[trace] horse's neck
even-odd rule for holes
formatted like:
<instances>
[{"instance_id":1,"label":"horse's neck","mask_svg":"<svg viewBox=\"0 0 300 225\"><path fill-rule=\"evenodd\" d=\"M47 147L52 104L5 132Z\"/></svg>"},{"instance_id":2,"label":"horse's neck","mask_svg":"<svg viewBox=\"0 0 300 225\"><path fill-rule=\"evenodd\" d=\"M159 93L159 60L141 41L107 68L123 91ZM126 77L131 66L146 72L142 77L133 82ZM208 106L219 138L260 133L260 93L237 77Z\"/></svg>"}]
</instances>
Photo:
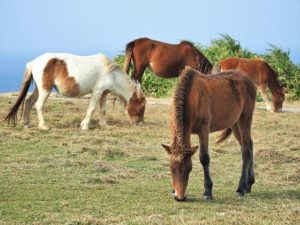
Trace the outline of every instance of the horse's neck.
<instances>
[{"instance_id":1,"label":"horse's neck","mask_svg":"<svg viewBox=\"0 0 300 225\"><path fill-rule=\"evenodd\" d=\"M211 74L212 72L213 66L208 59L204 59L202 63L200 65L200 71L205 74Z\"/></svg>"},{"instance_id":2,"label":"horse's neck","mask_svg":"<svg viewBox=\"0 0 300 225\"><path fill-rule=\"evenodd\" d=\"M128 77L120 71L118 71L115 75L115 80L113 90L116 94L122 97L123 97L126 102L127 105L132 96L135 91L135 83Z\"/></svg>"},{"instance_id":3,"label":"horse's neck","mask_svg":"<svg viewBox=\"0 0 300 225\"><path fill-rule=\"evenodd\" d=\"M272 94L274 95L276 92L277 91L281 88L277 75L273 72L272 71L269 75L268 86Z\"/></svg>"},{"instance_id":4,"label":"horse's neck","mask_svg":"<svg viewBox=\"0 0 300 225\"><path fill-rule=\"evenodd\" d=\"M177 146L182 148L185 149L189 148L191 146L190 139L190 133L186 131L185 131L184 127L180 127L182 128L175 128L173 135L173 143Z\"/></svg>"}]
</instances>

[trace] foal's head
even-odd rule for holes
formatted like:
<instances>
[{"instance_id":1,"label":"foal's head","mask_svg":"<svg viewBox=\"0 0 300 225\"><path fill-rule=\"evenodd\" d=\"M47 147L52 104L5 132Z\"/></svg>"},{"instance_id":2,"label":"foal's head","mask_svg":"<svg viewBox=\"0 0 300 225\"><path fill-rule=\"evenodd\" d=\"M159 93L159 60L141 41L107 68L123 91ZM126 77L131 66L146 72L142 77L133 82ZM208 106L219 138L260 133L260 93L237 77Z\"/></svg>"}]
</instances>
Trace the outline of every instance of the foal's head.
<instances>
[{"instance_id":1,"label":"foal's head","mask_svg":"<svg viewBox=\"0 0 300 225\"><path fill-rule=\"evenodd\" d=\"M188 183L189 175L192 170L192 162L191 158L198 148L198 146L194 147L189 148L191 149L186 149L184 154L179 154L179 152L183 152L182 150L178 151L179 146L176 146L176 144L173 144L170 146L162 144L163 147L167 152L170 156L170 168L172 176L174 192L174 199L178 201L184 201L186 200L186 196L185 194Z\"/></svg>"},{"instance_id":2,"label":"foal's head","mask_svg":"<svg viewBox=\"0 0 300 225\"><path fill-rule=\"evenodd\" d=\"M285 93L287 93L287 89L283 87L282 87L278 90L277 90L273 96L272 100L274 108L274 111L277 112L281 112L282 110L283 101L285 100Z\"/></svg>"},{"instance_id":3,"label":"foal's head","mask_svg":"<svg viewBox=\"0 0 300 225\"><path fill-rule=\"evenodd\" d=\"M144 114L145 110L146 100L139 84L138 83L135 91L129 101L127 105L127 111L130 118L132 124L137 125L142 125L144 121Z\"/></svg>"}]
</instances>

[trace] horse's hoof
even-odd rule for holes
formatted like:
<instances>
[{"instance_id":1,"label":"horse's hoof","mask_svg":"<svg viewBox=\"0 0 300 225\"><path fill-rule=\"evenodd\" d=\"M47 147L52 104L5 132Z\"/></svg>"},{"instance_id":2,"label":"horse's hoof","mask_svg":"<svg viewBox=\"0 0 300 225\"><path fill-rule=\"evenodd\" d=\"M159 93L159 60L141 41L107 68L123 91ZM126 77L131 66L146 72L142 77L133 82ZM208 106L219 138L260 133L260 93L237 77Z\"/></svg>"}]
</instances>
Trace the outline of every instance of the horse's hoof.
<instances>
[{"instance_id":1,"label":"horse's hoof","mask_svg":"<svg viewBox=\"0 0 300 225\"><path fill-rule=\"evenodd\" d=\"M99 121L99 126L103 127L107 127L108 125L107 121Z\"/></svg>"},{"instance_id":2,"label":"horse's hoof","mask_svg":"<svg viewBox=\"0 0 300 225\"><path fill-rule=\"evenodd\" d=\"M246 195L245 194L240 192L236 192L237 199L238 198L242 198Z\"/></svg>"},{"instance_id":3,"label":"horse's hoof","mask_svg":"<svg viewBox=\"0 0 300 225\"><path fill-rule=\"evenodd\" d=\"M40 130L49 130L49 128L47 126L43 125L39 125L38 128Z\"/></svg>"},{"instance_id":4,"label":"horse's hoof","mask_svg":"<svg viewBox=\"0 0 300 225\"><path fill-rule=\"evenodd\" d=\"M213 200L213 197L212 196L208 196L204 195L203 197L205 201L209 201Z\"/></svg>"},{"instance_id":5,"label":"horse's hoof","mask_svg":"<svg viewBox=\"0 0 300 225\"><path fill-rule=\"evenodd\" d=\"M137 126L143 126L144 124L145 123L141 121L137 123Z\"/></svg>"},{"instance_id":6,"label":"horse's hoof","mask_svg":"<svg viewBox=\"0 0 300 225\"><path fill-rule=\"evenodd\" d=\"M24 124L24 128L27 129L31 127L30 124Z\"/></svg>"}]
</instances>

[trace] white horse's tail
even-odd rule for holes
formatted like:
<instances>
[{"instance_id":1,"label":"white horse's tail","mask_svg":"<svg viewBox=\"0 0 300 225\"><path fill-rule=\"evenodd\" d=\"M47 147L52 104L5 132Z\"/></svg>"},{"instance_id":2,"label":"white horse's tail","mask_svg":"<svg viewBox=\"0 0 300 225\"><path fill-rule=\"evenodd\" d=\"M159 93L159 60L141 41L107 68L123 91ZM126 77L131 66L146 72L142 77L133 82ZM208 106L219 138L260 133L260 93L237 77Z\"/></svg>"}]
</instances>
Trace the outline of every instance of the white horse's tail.
<instances>
[{"instance_id":1,"label":"white horse's tail","mask_svg":"<svg viewBox=\"0 0 300 225\"><path fill-rule=\"evenodd\" d=\"M15 127L17 120L17 113L19 108L21 104L23 105L25 99L31 83L33 78L32 73L32 64L30 63L29 62L26 66L26 68L23 82L16 102L11 108L6 116L2 122L6 122L9 124L12 122ZM21 116L22 118L22 115Z\"/></svg>"}]
</instances>

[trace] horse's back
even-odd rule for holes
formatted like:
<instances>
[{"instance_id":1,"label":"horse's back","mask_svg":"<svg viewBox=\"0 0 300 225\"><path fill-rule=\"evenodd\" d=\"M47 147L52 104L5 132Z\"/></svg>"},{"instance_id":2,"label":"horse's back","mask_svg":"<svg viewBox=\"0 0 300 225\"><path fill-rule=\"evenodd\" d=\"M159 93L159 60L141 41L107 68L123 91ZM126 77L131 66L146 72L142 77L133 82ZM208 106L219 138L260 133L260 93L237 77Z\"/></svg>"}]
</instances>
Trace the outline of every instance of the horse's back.
<instances>
[{"instance_id":1,"label":"horse's back","mask_svg":"<svg viewBox=\"0 0 300 225\"><path fill-rule=\"evenodd\" d=\"M221 69L221 71L232 70L237 70L241 72L245 75L249 77L254 83L258 84L261 82L265 82L268 78L268 74L270 74L270 67L264 60L260 59L256 59L238 58L232 57L220 61L218 64L220 65Z\"/></svg>"},{"instance_id":2,"label":"horse's back","mask_svg":"<svg viewBox=\"0 0 300 225\"><path fill-rule=\"evenodd\" d=\"M38 85L49 91L53 85L56 86L60 93L64 95L70 96L74 96L83 95L90 92L96 84L96 83L100 78L102 71L106 69L107 65L108 59L105 55L101 54L86 56L80 56L72 54L64 53L46 53L39 56L32 61L27 64L31 67L34 79ZM67 93L71 86L78 86L80 90L71 93ZM66 84L68 87L67 89Z\"/></svg>"},{"instance_id":3,"label":"horse's back","mask_svg":"<svg viewBox=\"0 0 300 225\"><path fill-rule=\"evenodd\" d=\"M249 110L251 114L254 108L256 93L256 89L252 82L246 77L237 71L223 72L219 74L208 76L195 71L195 76L190 90L189 99L189 107L191 111L194 111L194 114L198 114L199 120L210 120L210 131L212 132L224 129L236 122L243 111Z\"/></svg>"}]
</instances>

